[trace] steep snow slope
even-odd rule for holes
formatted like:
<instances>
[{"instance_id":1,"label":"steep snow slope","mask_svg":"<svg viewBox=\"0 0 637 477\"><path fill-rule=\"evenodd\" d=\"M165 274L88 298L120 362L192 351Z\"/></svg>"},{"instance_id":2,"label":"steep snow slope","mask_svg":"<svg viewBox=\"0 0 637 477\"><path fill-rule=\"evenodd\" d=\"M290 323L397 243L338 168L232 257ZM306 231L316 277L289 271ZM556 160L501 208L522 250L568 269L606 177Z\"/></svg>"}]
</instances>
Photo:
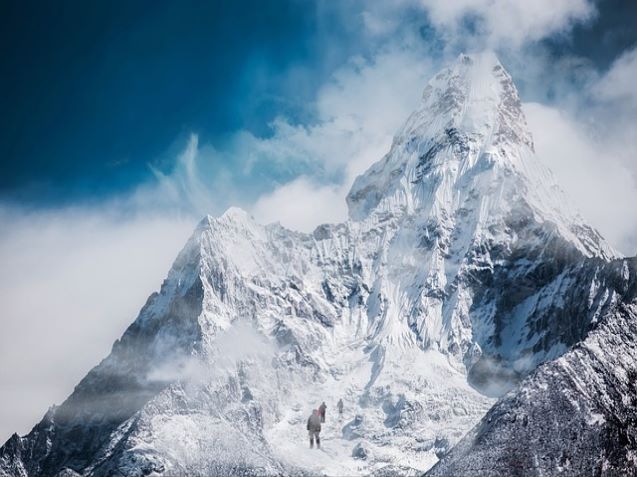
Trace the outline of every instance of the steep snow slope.
<instances>
[{"instance_id":1,"label":"steep snow slope","mask_svg":"<svg viewBox=\"0 0 637 477\"><path fill-rule=\"evenodd\" d=\"M203 220L175 262L159 294L153 295L105 360L92 370L63 405L51 409L27 437L13 436L0 451L0 475L208 475L216 473L270 474L291 473L325 474L416 473L427 469L485 415L493 400L544 361L558 357L586 335L592 324L616 308L624 282L605 265L617 255L570 207L547 170L536 159L514 84L495 57L490 54L463 56L429 82L419 106L396 137L387 156L356 180L348 197L351 218L344 224L319 226L312 234L295 233L276 225L260 226L240 209L230 209L222 217ZM323 433L324 450L309 452L304 424L312 408L325 399L331 420L338 397L345 400L344 422L329 420Z\"/></svg>"},{"instance_id":2,"label":"steep snow slope","mask_svg":"<svg viewBox=\"0 0 637 477\"><path fill-rule=\"evenodd\" d=\"M623 295L624 302L602 319L586 339L560 358L544 365L495 405L478 425L441 461L426 475L431 477L457 475L482 477L508 475L519 476L561 475L565 476L634 475L637 468L637 304L636 259L612 265L616 275L623 273L629 276Z\"/></svg>"}]
</instances>

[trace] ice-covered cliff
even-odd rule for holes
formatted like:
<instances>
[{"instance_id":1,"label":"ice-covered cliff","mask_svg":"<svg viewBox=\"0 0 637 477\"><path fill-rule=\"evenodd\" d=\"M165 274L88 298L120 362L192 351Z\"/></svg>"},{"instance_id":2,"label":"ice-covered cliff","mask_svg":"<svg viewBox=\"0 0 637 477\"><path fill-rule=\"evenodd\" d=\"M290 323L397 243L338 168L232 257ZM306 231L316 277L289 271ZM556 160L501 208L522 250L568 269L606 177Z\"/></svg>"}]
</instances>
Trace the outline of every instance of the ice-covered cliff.
<instances>
[{"instance_id":1,"label":"ice-covered cliff","mask_svg":"<svg viewBox=\"0 0 637 477\"><path fill-rule=\"evenodd\" d=\"M471 432L426 475L431 477L460 475L469 477L512 476L628 476L635 475L637 466L637 306L634 301L637 296L637 260L631 259L608 265L615 280L624 284L619 290L622 303L601 319L587 338L557 360L545 364L497 403Z\"/></svg>"},{"instance_id":2,"label":"ice-covered cliff","mask_svg":"<svg viewBox=\"0 0 637 477\"><path fill-rule=\"evenodd\" d=\"M351 217L346 223L320 226L311 234L296 233L277 225L260 225L240 209L229 209L221 218L204 218L178 257L159 293L152 295L132 325L114 345L111 354L87 375L63 404L52 408L26 437L13 436L0 451L0 474L13 476L283 474L406 474L426 471L484 416L496 398L543 362L557 358L586 336L593 325L620 305L624 280L612 271L617 255L573 210L546 168L536 158L514 83L493 54L462 56L428 83L419 105L395 138L389 153L356 180L347 198ZM305 418L324 399L329 407L321 455L306 448ZM340 397L345 401L344 419L339 423L334 407Z\"/></svg>"}]
</instances>

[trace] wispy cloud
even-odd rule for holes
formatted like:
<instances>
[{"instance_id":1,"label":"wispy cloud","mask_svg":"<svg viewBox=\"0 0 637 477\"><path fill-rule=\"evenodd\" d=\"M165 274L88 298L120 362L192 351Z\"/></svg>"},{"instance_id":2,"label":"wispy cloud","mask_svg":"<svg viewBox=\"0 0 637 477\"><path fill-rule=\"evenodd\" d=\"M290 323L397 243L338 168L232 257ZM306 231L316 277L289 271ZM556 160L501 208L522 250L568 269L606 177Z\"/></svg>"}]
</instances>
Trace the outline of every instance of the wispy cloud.
<instances>
[{"instance_id":1,"label":"wispy cloud","mask_svg":"<svg viewBox=\"0 0 637 477\"><path fill-rule=\"evenodd\" d=\"M592 0L542 0L513 2L506 0L459 0L451 2L443 0L421 0L421 5L428 13L431 20L440 30L445 32L445 37L452 43L458 43L468 46L478 40L477 47L500 48L520 48L526 43L540 40L552 35L568 33L575 24L588 21L594 17L596 10Z\"/></svg>"},{"instance_id":2,"label":"wispy cloud","mask_svg":"<svg viewBox=\"0 0 637 477\"><path fill-rule=\"evenodd\" d=\"M635 87L635 76L637 73L637 47L625 52L613 62L609 71L608 70L594 87L594 94L602 100L620 104L618 105L623 109L637 109L637 90Z\"/></svg>"},{"instance_id":3,"label":"wispy cloud","mask_svg":"<svg viewBox=\"0 0 637 477\"><path fill-rule=\"evenodd\" d=\"M321 222L344 220L347 214L344 198L355 177L383 156L389 149L394 133L418 103L424 83L434 70L432 62L423 57L421 51L413 50L402 44L393 44L382 49L372 58L354 57L334 72L329 81L320 88L312 105L315 115L310 123L300 124L280 115L271 125L271 134L266 137L257 137L247 131L237 131L222 151L202 149L194 135L170 174L156 173L159 181L172 197L203 213L218 210L220 204L244 206L263 222L278 221L293 229L310 231ZM225 183L220 183L214 175L206 174L207 163L225 157L234 164L234 173L225 175ZM268 188L259 183L265 171L271 184ZM234 192L235 203L227 203L230 190ZM262 188L255 193L252 186L257 184Z\"/></svg>"}]
</instances>

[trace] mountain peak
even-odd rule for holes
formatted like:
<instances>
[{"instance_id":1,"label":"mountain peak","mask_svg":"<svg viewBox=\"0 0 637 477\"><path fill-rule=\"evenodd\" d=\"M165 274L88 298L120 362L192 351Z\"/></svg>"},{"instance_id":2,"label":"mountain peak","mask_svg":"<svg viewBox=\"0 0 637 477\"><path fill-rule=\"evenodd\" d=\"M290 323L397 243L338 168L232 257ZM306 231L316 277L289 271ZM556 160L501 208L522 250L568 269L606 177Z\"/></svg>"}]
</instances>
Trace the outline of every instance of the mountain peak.
<instances>
[{"instance_id":1,"label":"mountain peak","mask_svg":"<svg viewBox=\"0 0 637 477\"><path fill-rule=\"evenodd\" d=\"M493 50L487 50L489 49L478 52L466 53L460 53L457 58L455 62L465 62L469 61L474 62L480 62L484 64L488 64L489 66L494 67L498 65L502 66L497 56Z\"/></svg>"},{"instance_id":2,"label":"mountain peak","mask_svg":"<svg viewBox=\"0 0 637 477\"><path fill-rule=\"evenodd\" d=\"M450 85L444 83L454 77L463 77L472 83L480 84L484 86L496 86L502 78L503 72L507 77L508 74L494 52L489 50L477 53L463 53L459 54L455 61L445 68L440 71L427 85L434 85L438 82L438 86L447 87ZM485 94L488 91L482 90L475 91Z\"/></svg>"},{"instance_id":3,"label":"mountain peak","mask_svg":"<svg viewBox=\"0 0 637 477\"><path fill-rule=\"evenodd\" d=\"M545 173L535 170L541 167L535 158L533 143L521 106L519 95L511 77L491 51L474 54L462 54L449 66L443 69L431 79L425 88L419 105L395 136L390 152L355 181L347 200L351 219L362 220L390 194L396 202L396 191L400 189L400 208L410 211L424 199L431 204L431 195L423 196L423 187L434 196L439 184L438 175L445 174L447 185L458 180L468 171L487 171L496 163L524 178L534 175L545 177Z\"/></svg>"},{"instance_id":4,"label":"mountain peak","mask_svg":"<svg viewBox=\"0 0 637 477\"><path fill-rule=\"evenodd\" d=\"M196 231L225 230L230 230L241 231L254 228L256 224L253 217L246 211L238 207L232 207L228 208L223 214L218 217L215 217L208 215L201 220L197 227Z\"/></svg>"},{"instance_id":5,"label":"mountain peak","mask_svg":"<svg viewBox=\"0 0 637 477\"><path fill-rule=\"evenodd\" d=\"M455 62L442 70L429 82L424 90L420 106L412 115L397 136L397 140L408 140L415 135L435 136L446 129L455 128L467 134L477 134L486 138L492 136L495 141L510 141L525 145L533 149L533 144L521 106L521 102L513 80L492 51L487 51L480 53L459 55Z\"/></svg>"},{"instance_id":6,"label":"mountain peak","mask_svg":"<svg viewBox=\"0 0 637 477\"><path fill-rule=\"evenodd\" d=\"M559 234L584 254L611 257L616 255L591 227L585 224L549 171L536 156L517 90L511 77L491 51L470 55L462 54L448 67L443 69L431 79L424 90L421 102L396 135L388 154L356 179L347 197L350 218L354 221L385 221L391 218L397 221L408 216L450 230L461 224L472 224L472 240L481 240L520 215L521 211L535 222L555 224Z\"/></svg>"},{"instance_id":7,"label":"mountain peak","mask_svg":"<svg viewBox=\"0 0 637 477\"><path fill-rule=\"evenodd\" d=\"M483 71L492 72L497 69L497 67L503 68L503 67L496 54L491 50L483 50L485 51L470 53L463 53L459 54L455 61L451 66L453 68L461 65L470 69L482 68Z\"/></svg>"},{"instance_id":8,"label":"mountain peak","mask_svg":"<svg viewBox=\"0 0 637 477\"><path fill-rule=\"evenodd\" d=\"M240 222L251 222L252 218L249 213L239 207L233 206L228 208L228 209L219 217L229 221Z\"/></svg>"}]
</instances>

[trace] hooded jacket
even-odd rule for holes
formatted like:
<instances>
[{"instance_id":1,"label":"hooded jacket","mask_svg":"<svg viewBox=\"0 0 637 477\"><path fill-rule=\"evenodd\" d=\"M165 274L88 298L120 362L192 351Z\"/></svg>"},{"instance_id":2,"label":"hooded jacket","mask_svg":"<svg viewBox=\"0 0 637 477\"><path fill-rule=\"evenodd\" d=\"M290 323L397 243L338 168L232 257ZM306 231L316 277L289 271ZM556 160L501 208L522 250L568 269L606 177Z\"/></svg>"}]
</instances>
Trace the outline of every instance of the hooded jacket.
<instances>
[{"instance_id":1,"label":"hooded jacket","mask_svg":"<svg viewBox=\"0 0 637 477\"><path fill-rule=\"evenodd\" d=\"M314 411L310 417L308 418L307 425L307 430L311 432L320 432L321 430L321 424L320 417L318 411Z\"/></svg>"}]
</instances>

